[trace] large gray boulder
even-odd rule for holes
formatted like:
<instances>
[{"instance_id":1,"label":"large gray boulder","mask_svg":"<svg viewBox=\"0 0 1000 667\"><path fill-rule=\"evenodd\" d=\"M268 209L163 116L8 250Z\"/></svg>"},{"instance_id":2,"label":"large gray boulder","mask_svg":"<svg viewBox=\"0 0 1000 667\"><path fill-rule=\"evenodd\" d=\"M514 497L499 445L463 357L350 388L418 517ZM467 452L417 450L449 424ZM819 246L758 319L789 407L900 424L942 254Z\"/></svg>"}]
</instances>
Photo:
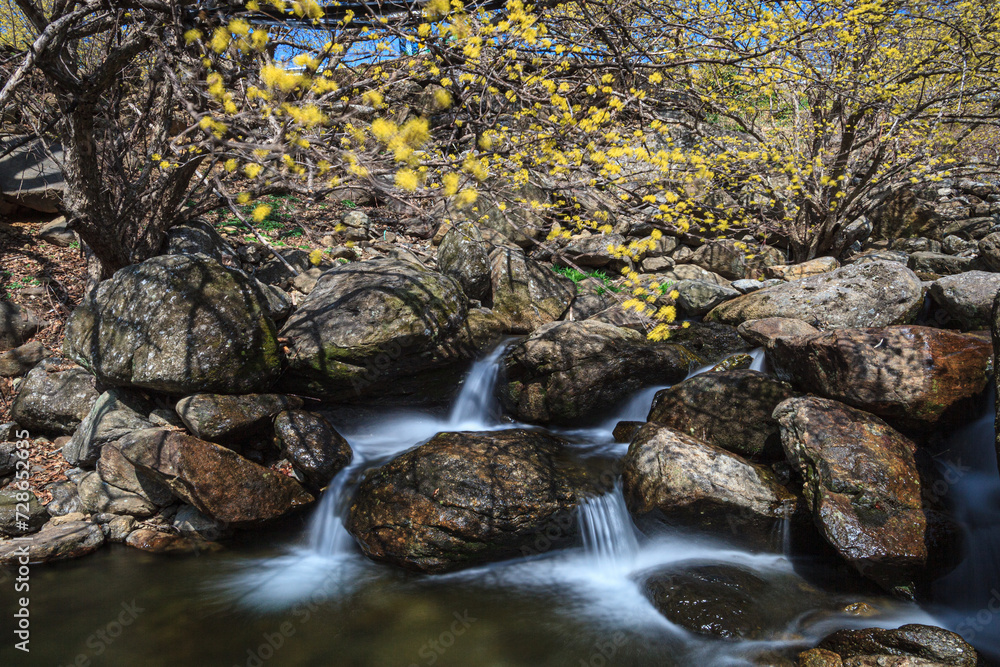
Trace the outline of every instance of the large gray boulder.
<instances>
[{"instance_id":1,"label":"large gray boulder","mask_svg":"<svg viewBox=\"0 0 1000 667\"><path fill-rule=\"evenodd\" d=\"M456 375L465 370L465 363L476 355L478 340L470 324L467 300L457 280L401 260L382 259L347 265L326 272L282 329L281 336L289 340L288 367L281 384L290 392L334 400L349 400L372 396L383 398L407 396L427 399L440 398L453 389Z\"/></svg>"},{"instance_id":2,"label":"large gray boulder","mask_svg":"<svg viewBox=\"0 0 1000 667\"><path fill-rule=\"evenodd\" d=\"M504 358L505 379L500 388L500 399L505 409L522 421L543 424L575 425L598 418L640 388L677 382L685 377L691 364L700 361L684 348L673 343L653 342L638 332L593 320L580 322L562 322L545 325L509 349Z\"/></svg>"},{"instance_id":3,"label":"large gray boulder","mask_svg":"<svg viewBox=\"0 0 1000 667\"><path fill-rule=\"evenodd\" d=\"M932 283L929 293L933 300L966 330L977 330L990 328L993 302L1000 289L1000 273L980 271L969 271L964 273L943 277Z\"/></svg>"},{"instance_id":4,"label":"large gray boulder","mask_svg":"<svg viewBox=\"0 0 1000 667\"><path fill-rule=\"evenodd\" d=\"M916 445L876 416L821 397L791 398L778 406L773 414L779 424L783 447L790 463L797 468L805 482L803 490L817 526L827 541L864 576L901 596L913 597L918 588L953 566L957 555L956 537L959 529L936 505L936 496Z\"/></svg>"},{"instance_id":5,"label":"large gray boulder","mask_svg":"<svg viewBox=\"0 0 1000 667\"><path fill-rule=\"evenodd\" d=\"M96 378L69 359L62 357L48 357L41 362L26 375L21 384L11 408L11 416L17 424L35 434L60 435L71 434L88 414L99 395Z\"/></svg>"},{"instance_id":6,"label":"large gray boulder","mask_svg":"<svg viewBox=\"0 0 1000 667\"><path fill-rule=\"evenodd\" d=\"M269 386L278 375L281 365L275 326L256 288L243 273L226 268L212 258L199 255L166 255L121 269L97 287L73 313L66 327L64 352L109 384L137 386L175 394L189 394L201 392L248 393Z\"/></svg>"},{"instance_id":7,"label":"large gray boulder","mask_svg":"<svg viewBox=\"0 0 1000 667\"><path fill-rule=\"evenodd\" d=\"M777 317L800 319L820 329L885 326L913 322L923 305L923 292L920 280L911 270L895 262L874 261L869 263L849 265L836 270L750 293L719 305L706 316L707 320L737 325L747 320Z\"/></svg>"},{"instance_id":8,"label":"large gray boulder","mask_svg":"<svg viewBox=\"0 0 1000 667\"><path fill-rule=\"evenodd\" d=\"M457 279L468 297L485 302L489 299L491 288L491 280L489 256L489 247L484 240L477 226L469 222L463 222L455 225L446 233L439 247L437 258L438 266L442 273Z\"/></svg>"}]
</instances>

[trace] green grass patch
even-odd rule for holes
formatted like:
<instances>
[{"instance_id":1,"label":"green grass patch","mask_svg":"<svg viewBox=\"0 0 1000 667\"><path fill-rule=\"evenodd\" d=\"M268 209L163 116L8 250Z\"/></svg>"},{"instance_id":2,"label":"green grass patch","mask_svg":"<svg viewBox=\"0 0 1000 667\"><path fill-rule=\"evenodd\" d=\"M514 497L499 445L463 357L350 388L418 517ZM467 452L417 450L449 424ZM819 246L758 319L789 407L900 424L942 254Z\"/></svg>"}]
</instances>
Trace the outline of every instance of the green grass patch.
<instances>
[{"instance_id":1,"label":"green grass patch","mask_svg":"<svg viewBox=\"0 0 1000 667\"><path fill-rule=\"evenodd\" d=\"M598 270L583 272L571 267L565 267L553 266L552 270L556 273L571 280L574 284L578 284L586 279L591 278L598 280L603 286L596 289L597 294L603 294L608 291L615 293L622 291L619 287L615 285L612 278L602 271Z\"/></svg>"}]
</instances>

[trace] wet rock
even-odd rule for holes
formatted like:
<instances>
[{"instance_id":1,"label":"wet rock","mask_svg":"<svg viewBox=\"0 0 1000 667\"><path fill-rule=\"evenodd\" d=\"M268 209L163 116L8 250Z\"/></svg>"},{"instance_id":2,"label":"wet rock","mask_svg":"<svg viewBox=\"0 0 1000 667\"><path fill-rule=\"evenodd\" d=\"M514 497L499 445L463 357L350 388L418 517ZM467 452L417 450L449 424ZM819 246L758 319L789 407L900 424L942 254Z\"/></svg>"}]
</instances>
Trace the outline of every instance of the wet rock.
<instances>
[{"instance_id":1,"label":"wet rock","mask_svg":"<svg viewBox=\"0 0 1000 667\"><path fill-rule=\"evenodd\" d=\"M162 254L169 255L192 254L202 254L212 258L221 263L231 266L235 261L237 254L230 244L208 223L202 220L193 220L175 226L168 230L164 243Z\"/></svg>"},{"instance_id":2,"label":"wet rock","mask_svg":"<svg viewBox=\"0 0 1000 667\"><path fill-rule=\"evenodd\" d=\"M84 510L90 513L105 513L125 515L141 518L149 517L156 513L157 507L147 499L135 493L121 489L105 482L98 473L94 472L86 475L80 483L78 489Z\"/></svg>"},{"instance_id":3,"label":"wet rock","mask_svg":"<svg viewBox=\"0 0 1000 667\"><path fill-rule=\"evenodd\" d=\"M62 516L83 511L83 504L79 496L77 484L72 481L67 480L54 482L44 486L45 490L50 492L52 496L52 500L46 505L46 509L51 516Z\"/></svg>"},{"instance_id":4,"label":"wet rock","mask_svg":"<svg viewBox=\"0 0 1000 667\"><path fill-rule=\"evenodd\" d=\"M669 388L657 392L647 419L726 450L756 461L778 461L784 458L777 422L771 416L778 403L797 395L791 386L756 371L746 370L701 373Z\"/></svg>"},{"instance_id":5,"label":"wet rock","mask_svg":"<svg viewBox=\"0 0 1000 667\"><path fill-rule=\"evenodd\" d=\"M818 592L807 588L794 576L769 573L768 578L747 567L733 564L689 561L667 566L646 577L643 585L645 594L653 604L669 621L694 633L732 641L769 639L777 636L800 614L813 610L821 601Z\"/></svg>"},{"instance_id":6,"label":"wet rock","mask_svg":"<svg viewBox=\"0 0 1000 667\"><path fill-rule=\"evenodd\" d=\"M105 540L102 530L97 524L81 520L55 524L55 520L48 523L26 543L12 540L0 540L0 563L12 564L17 562L24 552L22 550L27 543L28 559L33 563L54 561L80 557L89 554L103 545Z\"/></svg>"},{"instance_id":7,"label":"wet rock","mask_svg":"<svg viewBox=\"0 0 1000 667\"><path fill-rule=\"evenodd\" d=\"M871 628L858 630L840 630L823 639L818 648L838 654L842 659L882 656L907 657L925 660L929 663L912 662L914 666L923 664L966 667L974 667L979 663L976 651L958 635L938 627L916 624L908 624L896 629ZM849 664L893 665L905 663L888 663L872 661L868 663L853 663Z\"/></svg>"},{"instance_id":8,"label":"wet rock","mask_svg":"<svg viewBox=\"0 0 1000 667\"><path fill-rule=\"evenodd\" d=\"M505 324L510 333L527 333L544 324L560 319L569 308L574 298L575 290L573 285L547 268L525 257L522 251L509 248L495 248L490 255L491 276L493 293L493 311Z\"/></svg>"},{"instance_id":9,"label":"wet rock","mask_svg":"<svg viewBox=\"0 0 1000 667\"><path fill-rule=\"evenodd\" d=\"M306 411L292 410L279 413L274 422L275 436L284 456L290 460L294 469L313 487L318 489L325 487L338 472L350 463L353 457L353 453L348 443L321 414Z\"/></svg>"},{"instance_id":10,"label":"wet rock","mask_svg":"<svg viewBox=\"0 0 1000 667\"><path fill-rule=\"evenodd\" d=\"M780 317L800 319L820 329L887 325L911 322L915 319L923 304L923 291L920 281L912 271L894 262L877 261L855 265L747 294L717 306L706 316L707 320L737 325L747 320Z\"/></svg>"},{"instance_id":11,"label":"wet rock","mask_svg":"<svg viewBox=\"0 0 1000 667\"><path fill-rule=\"evenodd\" d=\"M612 434L615 442L622 443L629 443L637 435L639 431L646 422L634 421L621 421L616 424Z\"/></svg>"},{"instance_id":12,"label":"wet rock","mask_svg":"<svg viewBox=\"0 0 1000 667\"><path fill-rule=\"evenodd\" d=\"M249 393L269 385L277 376L281 366L275 327L257 290L243 273L226 268L211 258L199 255L166 255L121 269L110 279L101 283L73 313L67 325L63 351L110 385L131 385L176 394L189 394L201 392Z\"/></svg>"},{"instance_id":13,"label":"wet rock","mask_svg":"<svg viewBox=\"0 0 1000 667\"><path fill-rule=\"evenodd\" d=\"M947 276L936 280L930 287L929 294L940 306L966 330L988 329L991 318L994 298L1000 290L1000 273L995 273L980 271L969 271L957 275Z\"/></svg>"},{"instance_id":14,"label":"wet rock","mask_svg":"<svg viewBox=\"0 0 1000 667\"><path fill-rule=\"evenodd\" d=\"M0 301L0 351L5 351L20 346L32 336L46 326L46 322L32 310L7 301Z\"/></svg>"},{"instance_id":15,"label":"wet rock","mask_svg":"<svg viewBox=\"0 0 1000 667\"><path fill-rule=\"evenodd\" d=\"M213 519L235 524L252 524L274 519L311 502L315 499L291 478L251 462L229 449L175 431L148 429L135 432L121 439L118 444L123 455L135 466L167 485L177 497Z\"/></svg>"},{"instance_id":16,"label":"wet rock","mask_svg":"<svg viewBox=\"0 0 1000 667\"><path fill-rule=\"evenodd\" d=\"M738 333L751 344L757 346L768 346L775 338L791 336L805 336L819 333L818 329L799 319L787 318L766 318L758 320L749 320L740 324L737 328Z\"/></svg>"},{"instance_id":17,"label":"wet rock","mask_svg":"<svg viewBox=\"0 0 1000 667\"><path fill-rule=\"evenodd\" d=\"M679 294L677 302L681 312L688 315L703 315L719 304L741 295L740 291L725 286L698 280L682 280L674 285L673 289L677 290Z\"/></svg>"},{"instance_id":18,"label":"wet rock","mask_svg":"<svg viewBox=\"0 0 1000 667\"><path fill-rule=\"evenodd\" d=\"M835 653L821 649L811 649L799 654L797 661L798 667L842 667L843 664L840 656Z\"/></svg>"},{"instance_id":19,"label":"wet rock","mask_svg":"<svg viewBox=\"0 0 1000 667\"><path fill-rule=\"evenodd\" d=\"M135 494L157 507L164 507L174 502L174 497L169 487L151 475L137 468L127 459L115 445L111 444L102 449L96 466L97 472L101 479L108 484L119 489Z\"/></svg>"},{"instance_id":20,"label":"wet rock","mask_svg":"<svg viewBox=\"0 0 1000 667\"><path fill-rule=\"evenodd\" d=\"M423 445L401 455L381 467L367 473L355 495L348 520L348 528L369 557L421 572L440 572L517 555L543 533L556 544L566 544L574 538L572 510L584 493L585 482L582 471L566 457L565 443L550 436L522 429L485 433L440 433Z\"/></svg>"},{"instance_id":21,"label":"wet rock","mask_svg":"<svg viewBox=\"0 0 1000 667\"><path fill-rule=\"evenodd\" d=\"M458 283L450 277L397 260L381 259L341 266L324 274L311 294L303 300L280 333L289 340L289 367L281 382L290 392L335 400L414 395L431 399L453 389L450 381L465 368L465 363L477 353L470 341L467 300Z\"/></svg>"},{"instance_id":22,"label":"wet rock","mask_svg":"<svg viewBox=\"0 0 1000 667\"><path fill-rule=\"evenodd\" d=\"M49 520L49 513L41 504L33 492L29 490L21 491L11 487L0 490L0 534L12 536L26 535L37 531Z\"/></svg>"},{"instance_id":23,"label":"wet rock","mask_svg":"<svg viewBox=\"0 0 1000 667\"><path fill-rule=\"evenodd\" d=\"M793 281L812 276L819 275L833 271L841 266L835 257L821 257L798 264L770 266L766 269L765 274L768 278L777 278L789 281Z\"/></svg>"},{"instance_id":24,"label":"wet rock","mask_svg":"<svg viewBox=\"0 0 1000 667\"><path fill-rule=\"evenodd\" d=\"M640 388L660 384L669 384L683 379L696 358L681 346L650 341L638 332L591 320L581 322L562 322L545 325L510 348L504 356L505 381L500 386L499 397L505 409L522 421L567 425L594 420Z\"/></svg>"},{"instance_id":25,"label":"wet rock","mask_svg":"<svg viewBox=\"0 0 1000 667\"><path fill-rule=\"evenodd\" d=\"M747 257L748 251L744 245L731 240L710 241L699 247L687 261L704 269L719 275L728 280L739 280L745 278L747 273Z\"/></svg>"},{"instance_id":26,"label":"wet rock","mask_svg":"<svg viewBox=\"0 0 1000 667\"><path fill-rule=\"evenodd\" d=\"M780 426L782 442L787 457L805 479L804 493L816 523L826 540L862 574L896 594L911 597L917 588L952 565L955 557L957 526L933 504L936 497L930 490L915 444L875 416L827 399L807 397L789 399L778 406L774 414Z\"/></svg>"},{"instance_id":27,"label":"wet rock","mask_svg":"<svg viewBox=\"0 0 1000 667\"><path fill-rule=\"evenodd\" d=\"M96 462L103 446L118 439L132 431L154 426L146 417L152 407L148 401L136 392L114 387L100 396L62 450L63 456L73 466L93 466Z\"/></svg>"},{"instance_id":28,"label":"wet rock","mask_svg":"<svg viewBox=\"0 0 1000 667\"><path fill-rule=\"evenodd\" d=\"M15 422L33 434L62 435L71 434L90 411L99 394L95 377L65 357L48 357L33 368L23 380L11 408L11 415Z\"/></svg>"},{"instance_id":29,"label":"wet rock","mask_svg":"<svg viewBox=\"0 0 1000 667\"><path fill-rule=\"evenodd\" d=\"M680 345L698 357L702 363L713 363L736 353L748 352L751 348L739 334L736 327L712 322L691 323L688 327L672 331L668 341Z\"/></svg>"},{"instance_id":30,"label":"wet rock","mask_svg":"<svg viewBox=\"0 0 1000 667\"><path fill-rule=\"evenodd\" d=\"M46 356L46 352L42 343L33 341L16 348L0 353L0 377L18 377L27 373Z\"/></svg>"},{"instance_id":31,"label":"wet rock","mask_svg":"<svg viewBox=\"0 0 1000 667\"><path fill-rule=\"evenodd\" d=\"M769 349L769 358L776 374L798 388L860 408L908 428L961 421L969 416L975 399L986 389L991 363L991 344L982 338L929 327L902 326L870 329L845 329L808 336L776 338Z\"/></svg>"},{"instance_id":32,"label":"wet rock","mask_svg":"<svg viewBox=\"0 0 1000 667\"><path fill-rule=\"evenodd\" d=\"M131 532L125 540L125 545L144 551L161 554L184 554L195 553L211 546L199 541L175 534L160 531L148 528L140 528Z\"/></svg>"},{"instance_id":33,"label":"wet rock","mask_svg":"<svg viewBox=\"0 0 1000 667\"><path fill-rule=\"evenodd\" d=\"M744 370L748 369L752 366L754 359L750 354L742 353L738 353L725 358L712 366L710 370L714 372L738 370Z\"/></svg>"},{"instance_id":34,"label":"wet rock","mask_svg":"<svg viewBox=\"0 0 1000 667\"><path fill-rule=\"evenodd\" d=\"M178 415L191 433L200 439L224 443L256 435L270 435L272 419L283 410L296 409L302 406L302 398L277 394L224 395L216 394L199 394L186 397L177 402L175 409Z\"/></svg>"},{"instance_id":35,"label":"wet rock","mask_svg":"<svg viewBox=\"0 0 1000 667\"><path fill-rule=\"evenodd\" d=\"M457 280L468 297L485 302L489 300L491 289L491 278L489 254L489 247L484 240L477 226L469 222L463 222L452 226L441 242L437 255L438 267L442 273Z\"/></svg>"},{"instance_id":36,"label":"wet rock","mask_svg":"<svg viewBox=\"0 0 1000 667\"><path fill-rule=\"evenodd\" d=\"M747 529L770 529L775 519L784 517L798 500L779 484L770 469L749 462L738 455L656 423L647 423L634 438L623 461L623 490L630 511L637 517L658 509L667 518L688 524L739 531Z\"/></svg>"}]
</instances>

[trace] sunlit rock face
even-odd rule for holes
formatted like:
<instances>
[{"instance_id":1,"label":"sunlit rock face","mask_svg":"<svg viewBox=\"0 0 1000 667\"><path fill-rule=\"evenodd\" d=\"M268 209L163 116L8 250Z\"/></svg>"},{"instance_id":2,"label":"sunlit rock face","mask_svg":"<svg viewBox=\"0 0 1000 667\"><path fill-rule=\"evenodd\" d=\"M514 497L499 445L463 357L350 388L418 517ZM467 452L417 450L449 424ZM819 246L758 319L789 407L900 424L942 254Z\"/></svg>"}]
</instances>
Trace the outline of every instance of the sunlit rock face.
<instances>
[{"instance_id":1,"label":"sunlit rock face","mask_svg":"<svg viewBox=\"0 0 1000 667\"><path fill-rule=\"evenodd\" d=\"M281 366L276 330L258 290L243 273L226 268L211 258L200 255L160 256L122 269L105 281L75 310L67 325L64 352L108 384L142 387L174 394L188 394L201 392L249 393L269 386L277 376Z\"/></svg>"}]
</instances>

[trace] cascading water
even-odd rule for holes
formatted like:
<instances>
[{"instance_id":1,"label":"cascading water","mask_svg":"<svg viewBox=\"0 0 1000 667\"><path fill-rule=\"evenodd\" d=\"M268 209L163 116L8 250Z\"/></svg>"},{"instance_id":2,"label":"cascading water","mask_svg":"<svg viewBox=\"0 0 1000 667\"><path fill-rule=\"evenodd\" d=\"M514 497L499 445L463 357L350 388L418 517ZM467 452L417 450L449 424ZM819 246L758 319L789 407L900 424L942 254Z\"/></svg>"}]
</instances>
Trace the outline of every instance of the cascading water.
<instances>
[{"instance_id":1,"label":"cascading water","mask_svg":"<svg viewBox=\"0 0 1000 667\"><path fill-rule=\"evenodd\" d=\"M448 418L448 430L486 430L482 426L498 424L501 411L495 390L501 366L500 361L506 348L506 344L501 344L487 356L474 364L463 384Z\"/></svg>"},{"instance_id":2,"label":"cascading water","mask_svg":"<svg viewBox=\"0 0 1000 667\"><path fill-rule=\"evenodd\" d=\"M634 525L625 503L619 481L611 491L603 495L588 499L579 506L579 525L583 539L585 552L594 556L600 564L608 566L618 566L624 564L631 564L637 554L639 546Z\"/></svg>"}]
</instances>

